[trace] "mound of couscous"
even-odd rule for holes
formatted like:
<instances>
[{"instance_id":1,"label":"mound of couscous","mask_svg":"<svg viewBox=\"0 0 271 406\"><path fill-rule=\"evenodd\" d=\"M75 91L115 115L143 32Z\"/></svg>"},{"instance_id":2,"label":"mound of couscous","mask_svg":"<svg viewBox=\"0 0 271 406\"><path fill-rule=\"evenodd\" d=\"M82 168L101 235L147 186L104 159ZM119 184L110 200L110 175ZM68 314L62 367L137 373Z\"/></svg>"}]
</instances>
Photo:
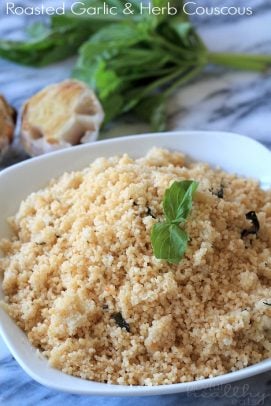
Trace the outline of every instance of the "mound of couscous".
<instances>
[{"instance_id":1,"label":"mound of couscous","mask_svg":"<svg viewBox=\"0 0 271 406\"><path fill-rule=\"evenodd\" d=\"M4 307L15 321L26 333L31 343L48 358L50 365L74 376L102 382L132 385L155 385L190 381L218 375L240 369L271 356L271 226L271 193L263 191L256 182L231 175L202 163L186 163L184 155L154 148L146 157L135 160L127 156L98 159L84 170L65 174L42 190L31 194L21 205L16 215L9 221L15 236L1 241L2 257L0 261L5 299ZM199 184L185 228L189 236L188 248L178 264L172 264L154 257L150 237L152 226L163 218L162 204L164 192L174 180L195 179ZM254 230L247 212L257 217L258 227Z\"/></svg>"}]
</instances>

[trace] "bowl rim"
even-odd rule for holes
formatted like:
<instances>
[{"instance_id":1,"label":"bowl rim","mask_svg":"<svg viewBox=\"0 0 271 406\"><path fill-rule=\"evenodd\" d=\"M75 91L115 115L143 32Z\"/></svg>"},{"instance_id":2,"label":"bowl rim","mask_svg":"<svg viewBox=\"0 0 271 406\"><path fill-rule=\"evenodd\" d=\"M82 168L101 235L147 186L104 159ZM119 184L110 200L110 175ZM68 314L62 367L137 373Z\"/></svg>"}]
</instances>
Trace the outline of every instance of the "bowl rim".
<instances>
[{"instance_id":1,"label":"bowl rim","mask_svg":"<svg viewBox=\"0 0 271 406\"><path fill-rule=\"evenodd\" d=\"M138 140L155 139L158 137L182 135L192 137L209 137L211 133L212 136L225 137L225 136L232 139L238 138L243 140L247 143L250 143L261 147L262 149L271 154L271 151L259 141L248 136L232 132L225 131L203 130L175 130L177 131L172 131L152 133L137 134L117 137L110 139L104 139L95 141L57 150L41 155L28 158L20 162L11 165L6 168L0 170L0 177L25 166L32 165L38 161L50 160L56 156L68 155L75 151L83 150L87 148L94 149L99 145L119 144L121 142L126 142Z\"/></svg>"},{"instance_id":2,"label":"bowl rim","mask_svg":"<svg viewBox=\"0 0 271 406\"><path fill-rule=\"evenodd\" d=\"M21 357L18 349L11 344L6 331L1 322L0 316L0 334L11 353L22 368L28 375L36 381L50 388L76 394L85 394L109 396L141 396L171 394L189 391L194 391L204 389L241 380L267 371L271 369L271 359L267 359L256 364L243 368L239 370L214 377L193 381L173 384L152 386L133 386L109 384L105 384L94 381L90 381L71 376L75 383L72 387L67 387L67 384L48 379L37 371L33 370ZM30 166L34 165L39 162L49 161L55 157L72 155L73 151L80 151L86 149L94 150L99 145L116 145L123 143L137 141L143 142L147 139L154 140L161 137L174 136L180 135L194 137L208 137L213 136L233 138L238 138L257 147L261 146L264 151L271 155L271 151L259 142L251 138L231 132L215 131L181 131L151 133L119 137L76 146L69 148L56 151L20 162L0 171L0 182L3 177ZM86 381L89 384L100 384L95 388L76 388L76 382ZM56 370L59 374L66 375L61 371ZM62 172L66 171L64 166ZM0 313L4 310L0 309Z\"/></svg>"}]
</instances>

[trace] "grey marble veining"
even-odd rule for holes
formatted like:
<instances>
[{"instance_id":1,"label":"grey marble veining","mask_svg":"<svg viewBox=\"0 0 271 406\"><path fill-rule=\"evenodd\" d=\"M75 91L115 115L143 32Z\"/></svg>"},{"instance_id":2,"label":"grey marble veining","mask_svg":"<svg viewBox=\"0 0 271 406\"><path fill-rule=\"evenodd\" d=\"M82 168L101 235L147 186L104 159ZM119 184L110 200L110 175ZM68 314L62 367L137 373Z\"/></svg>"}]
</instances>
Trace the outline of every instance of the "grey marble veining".
<instances>
[{"instance_id":1,"label":"grey marble veining","mask_svg":"<svg viewBox=\"0 0 271 406\"><path fill-rule=\"evenodd\" d=\"M249 136L269 144L271 140L271 131L270 127L271 121L271 77L261 78L258 74L238 72L239 73L220 73L215 76L210 73L205 73L206 82L197 80L192 84L184 88L171 99L169 106L170 129L186 129L195 128L203 130L214 130L231 131Z\"/></svg>"},{"instance_id":2,"label":"grey marble veining","mask_svg":"<svg viewBox=\"0 0 271 406\"><path fill-rule=\"evenodd\" d=\"M213 70L207 69L202 76L176 93L169 103L170 129L186 129L190 128L214 130L232 131L252 137L271 145L271 78L270 73L261 74L250 72L228 71L218 68L215 76ZM271 5L266 1L256 2L252 1L222 2L226 4L256 5L253 16L228 18L224 17L222 23L217 16L210 18L204 24L198 16L195 22L199 24L199 30L210 50L214 52L222 51L227 52L271 53Z\"/></svg>"},{"instance_id":3,"label":"grey marble veining","mask_svg":"<svg viewBox=\"0 0 271 406\"><path fill-rule=\"evenodd\" d=\"M168 109L169 116L168 129L207 129L239 132L258 139L271 147L271 75L229 71L222 68L209 67L202 75L181 89L169 100ZM194 393L158 397L126 398L87 397L62 393L45 388L27 376L12 357L0 337L0 406L28 406L33 405L52 406L64 404L68 406L81 405L136 406L139 402L143 406L159 405L163 406L184 405L219 406L242 405L271 405L271 372L233 384ZM194 16L193 20L209 48L213 51L253 52L271 53L271 5L269 0L219 0L215 2L210 0L198 0L199 5L209 6L236 5L253 7L253 16ZM27 98L48 84L69 77L74 61L70 60L39 69L20 66L0 59L0 91L18 110ZM3 16L3 5L7 0L0 0L0 37L19 39L23 37L25 27L35 21L35 17ZM114 126L105 136L143 132L146 128L145 124L131 125L128 121ZM27 157L22 151L17 138L15 143L2 162L2 168ZM29 0L20 0L15 4L39 4L39 1ZM58 4L59 0L50 0L43 3Z\"/></svg>"}]
</instances>

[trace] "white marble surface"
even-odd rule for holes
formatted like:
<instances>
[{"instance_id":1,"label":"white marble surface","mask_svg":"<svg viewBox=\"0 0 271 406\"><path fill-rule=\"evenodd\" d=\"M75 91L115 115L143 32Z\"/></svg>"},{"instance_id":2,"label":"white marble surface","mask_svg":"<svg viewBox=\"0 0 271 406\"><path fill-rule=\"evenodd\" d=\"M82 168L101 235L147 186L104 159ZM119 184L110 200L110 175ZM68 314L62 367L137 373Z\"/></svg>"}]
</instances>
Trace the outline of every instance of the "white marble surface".
<instances>
[{"instance_id":1,"label":"white marble surface","mask_svg":"<svg viewBox=\"0 0 271 406\"><path fill-rule=\"evenodd\" d=\"M197 79L177 92L171 100L168 107L169 115L168 129L210 129L239 132L258 139L271 147L271 75L228 71L221 69L214 70L209 68ZM218 17L202 16L194 17L194 21L209 48L214 51L239 51L271 53L271 6L269 0L216 0L215 5L253 6L253 16ZM59 393L45 388L31 380L21 369L13 359L0 338L0 405L10 406L25 405L59 405L64 403L68 406L75 403L79 405L138 405L139 398L129 399L94 397L90 398ZM271 372L260 376L231 385L193 394L187 394L149 398L141 398L141 405L200 405L271 405ZM46 85L68 77L74 61L70 60L41 69L28 68L0 60L0 90L17 109L27 98ZM0 37L11 38L21 38L25 27L33 21L35 17L4 16L3 9L0 9ZM17 140L3 160L2 167L27 157L21 151ZM139 132L145 127L140 125L136 127L127 124L114 127L112 134L128 134ZM35 0L17 0L17 4L25 5L31 2L37 4ZM199 5L215 4L210 0L198 0ZM43 2L57 4L59 0ZM2 7L6 0L1 0Z\"/></svg>"},{"instance_id":2,"label":"white marble surface","mask_svg":"<svg viewBox=\"0 0 271 406\"><path fill-rule=\"evenodd\" d=\"M170 118L170 128L191 129L189 128L216 130L227 130L247 135L271 145L271 73L262 74L247 72L226 71L220 70L215 76L209 70L191 84L179 91L171 101L169 108ZM263 8L259 7L259 11L251 18L246 17L237 19L231 19L231 23L227 22L221 24L213 17L210 24L199 24L199 30L211 50L216 51L267 53L271 53L271 4L267 1L270 7ZM247 4L256 2L246 1Z\"/></svg>"}]
</instances>

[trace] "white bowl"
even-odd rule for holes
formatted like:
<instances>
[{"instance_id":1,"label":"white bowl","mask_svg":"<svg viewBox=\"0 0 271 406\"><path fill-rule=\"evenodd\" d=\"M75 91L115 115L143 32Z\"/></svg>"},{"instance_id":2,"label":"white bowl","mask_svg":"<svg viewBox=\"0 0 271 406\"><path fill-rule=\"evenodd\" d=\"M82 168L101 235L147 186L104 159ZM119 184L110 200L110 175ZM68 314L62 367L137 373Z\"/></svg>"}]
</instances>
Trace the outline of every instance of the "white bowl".
<instances>
[{"instance_id":1,"label":"white bowl","mask_svg":"<svg viewBox=\"0 0 271 406\"><path fill-rule=\"evenodd\" d=\"M59 175L64 172L83 168L96 158L102 156L106 157L127 152L134 157L143 156L153 146L164 147L174 150L181 150L195 160L205 161L215 166L221 166L224 170L241 175L258 179L264 188L271 187L271 153L263 146L257 142L246 137L230 133L214 132L191 132L190 131L125 137L80 146L32 159L13 166L0 173L0 189L1 193L0 210L0 238L8 236L10 232L5 219L16 212L22 199L32 192L44 187L51 178ZM49 366L46 360L37 353L36 349L31 346L26 336L6 313L0 308L0 332L7 346L14 357L24 370L35 380L42 384L54 389L79 394L108 395L117 396L124 395L129 396L169 394L196 390L228 383L262 373L271 369L271 359L266 360L238 371L211 378L185 383L155 386L151 387L112 385L85 380L67 375ZM0 299L4 298L0 287Z\"/></svg>"}]
</instances>

